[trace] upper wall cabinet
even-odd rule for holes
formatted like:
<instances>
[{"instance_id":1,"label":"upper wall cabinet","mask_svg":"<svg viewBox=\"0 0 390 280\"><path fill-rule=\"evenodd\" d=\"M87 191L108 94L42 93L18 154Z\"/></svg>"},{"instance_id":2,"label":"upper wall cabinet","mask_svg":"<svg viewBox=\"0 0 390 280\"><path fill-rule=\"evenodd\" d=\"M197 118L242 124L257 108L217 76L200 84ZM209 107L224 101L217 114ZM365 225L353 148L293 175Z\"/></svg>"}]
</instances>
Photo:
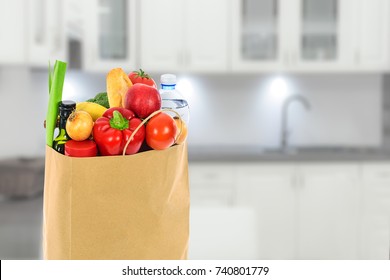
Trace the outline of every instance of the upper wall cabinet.
<instances>
[{"instance_id":1,"label":"upper wall cabinet","mask_svg":"<svg viewBox=\"0 0 390 280\"><path fill-rule=\"evenodd\" d=\"M158 1L146 0L141 0L140 24L141 30L139 39L140 43L141 66L149 71L193 71L212 72L217 71L222 72L227 70L228 64L228 53L229 49L228 38L229 23L228 16L229 1L223 0L215 0L211 1L203 0L190 0L186 1L178 0L162 0Z\"/></svg>"},{"instance_id":2,"label":"upper wall cabinet","mask_svg":"<svg viewBox=\"0 0 390 280\"><path fill-rule=\"evenodd\" d=\"M0 49L0 65L7 64L21 64L25 63L26 59L26 54L25 50L26 42L26 36L25 31L27 10L25 6L25 0L17 0L13 1L0 1L0 40L1 44ZM15 17L16 14L19 17Z\"/></svg>"},{"instance_id":3,"label":"upper wall cabinet","mask_svg":"<svg viewBox=\"0 0 390 280\"><path fill-rule=\"evenodd\" d=\"M232 0L232 64L233 70L242 71L275 71L282 70L305 71L331 71L380 70L388 66L388 27L389 3L385 0L286 0Z\"/></svg>"},{"instance_id":4,"label":"upper wall cabinet","mask_svg":"<svg viewBox=\"0 0 390 280\"><path fill-rule=\"evenodd\" d=\"M30 0L27 5L28 9L27 42L28 50L27 48L28 65L35 67L47 67L49 60L53 62L58 59L59 60L67 61L67 45L65 32L66 0L48 1L50 0Z\"/></svg>"},{"instance_id":5,"label":"upper wall cabinet","mask_svg":"<svg viewBox=\"0 0 390 280\"><path fill-rule=\"evenodd\" d=\"M291 44L288 50L290 66L300 70L335 70L346 69L353 64L353 53L351 50L353 47L353 38L354 22L353 1L349 0L294 0L288 5L295 5L290 9L295 8L297 18L293 22L292 34L295 35L290 39Z\"/></svg>"},{"instance_id":6,"label":"upper wall cabinet","mask_svg":"<svg viewBox=\"0 0 390 280\"><path fill-rule=\"evenodd\" d=\"M53 61L57 59L67 61L67 55L65 29L65 18L66 12L64 8L65 0L50 1L48 0L17 0L15 1L0 1L0 64L17 65L28 65L34 67L48 67L49 60Z\"/></svg>"},{"instance_id":7,"label":"upper wall cabinet","mask_svg":"<svg viewBox=\"0 0 390 280\"><path fill-rule=\"evenodd\" d=\"M285 47L287 44L287 37L283 35L283 6L289 1L279 0L232 0L231 16L232 26L232 64L233 70L239 70L250 71L282 69L287 59ZM286 30L284 34L289 34Z\"/></svg>"},{"instance_id":8,"label":"upper wall cabinet","mask_svg":"<svg viewBox=\"0 0 390 280\"><path fill-rule=\"evenodd\" d=\"M389 36L390 26L390 1L386 0L357 0L356 7L359 20L356 26L358 32L356 40L355 57L356 62L363 70L389 70L390 66L389 56L390 48L390 40Z\"/></svg>"},{"instance_id":9,"label":"upper wall cabinet","mask_svg":"<svg viewBox=\"0 0 390 280\"><path fill-rule=\"evenodd\" d=\"M136 8L136 0L86 0L83 7L84 11L84 24L85 22L84 35L85 39L83 43L83 66L86 71L107 71L111 68L120 67L128 71L134 68L136 64Z\"/></svg>"}]
</instances>

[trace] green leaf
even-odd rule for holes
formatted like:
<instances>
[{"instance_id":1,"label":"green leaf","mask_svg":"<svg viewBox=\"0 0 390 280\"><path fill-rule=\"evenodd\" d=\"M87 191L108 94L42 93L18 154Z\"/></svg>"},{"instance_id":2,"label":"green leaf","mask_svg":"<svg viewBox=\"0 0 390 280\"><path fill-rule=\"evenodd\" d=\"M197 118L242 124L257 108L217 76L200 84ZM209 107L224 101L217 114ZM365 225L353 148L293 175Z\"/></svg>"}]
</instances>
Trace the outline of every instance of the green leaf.
<instances>
[{"instance_id":1,"label":"green leaf","mask_svg":"<svg viewBox=\"0 0 390 280\"><path fill-rule=\"evenodd\" d=\"M50 90L52 81L51 66L50 61L49 59L48 72L48 79L49 91L48 91L50 95Z\"/></svg>"},{"instance_id":2,"label":"green leaf","mask_svg":"<svg viewBox=\"0 0 390 280\"><path fill-rule=\"evenodd\" d=\"M51 70L49 70L49 93L50 93L47 113L46 118L46 144L50 147L52 147L53 143L54 132L56 125L58 113L58 107L60 102L61 102L67 64L61 61L56 61L55 63L53 72L51 74Z\"/></svg>"}]
</instances>

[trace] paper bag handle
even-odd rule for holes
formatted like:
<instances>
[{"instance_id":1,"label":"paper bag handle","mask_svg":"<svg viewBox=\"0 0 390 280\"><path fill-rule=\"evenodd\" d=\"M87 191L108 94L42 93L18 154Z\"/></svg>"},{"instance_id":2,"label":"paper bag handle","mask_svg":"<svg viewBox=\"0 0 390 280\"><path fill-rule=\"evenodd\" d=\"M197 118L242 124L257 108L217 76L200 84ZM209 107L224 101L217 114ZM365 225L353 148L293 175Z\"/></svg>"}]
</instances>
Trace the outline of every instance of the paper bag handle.
<instances>
[{"instance_id":1,"label":"paper bag handle","mask_svg":"<svg viewBox=\"0 0 390 280\"><path fill-rule=\"evenodd\" d=\"M122 154L124 156L128 146L133 139L135 135L144 124L150 119L156 115L162 112L166 112L167 111L175 113L181 121L180 124L181 125L179 134L175 138L175 143L180 136L182 132L183 125L182 123L183 121L179 113L176 111L172 109L166 108L155 111L151 114L141 122L133 132L130 137L127 141Z\"/></svg>"}]
</instances>

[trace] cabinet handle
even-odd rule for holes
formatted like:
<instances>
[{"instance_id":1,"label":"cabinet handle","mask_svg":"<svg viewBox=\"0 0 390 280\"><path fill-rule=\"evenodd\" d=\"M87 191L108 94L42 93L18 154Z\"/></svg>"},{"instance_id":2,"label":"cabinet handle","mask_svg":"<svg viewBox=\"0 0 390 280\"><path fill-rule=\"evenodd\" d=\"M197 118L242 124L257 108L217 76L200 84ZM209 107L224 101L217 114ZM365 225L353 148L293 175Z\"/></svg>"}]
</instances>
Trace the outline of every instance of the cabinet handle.
<instances>
[{"instance_id":1,"label":"cabinet handle","mask_svg":"<svg viewBox=\"0 0 390 280\"><path fill-rule=\"evenodd\" d=\"M360 63L360 54L358 50L355 50L355 63L358 64Z\"/></svg>"},{"instance_id":2,"label":"cabinet handle","mask_svg":"<svg viewBox=\"0 0 390 280\"><path fill-rule=\"evenodd\" d=\"M288 66L292 66L294 63L293 61L294 57L293 53L287 52L286 53L286 63Z\"/></svg>"},{"instance_id":3,"label":"cabinet handle","mask_svg":"<svg viewBox=\"0 0 390 280\"><path fill-rule=\"evenodd\" d=\"M285 65L288 65L289 64L289 60L288 62L289 58L288 53L286 52L284 52L283 59Z\"/></svg>"},{"instance_id":4,"label":"cabinet handle","mask_svg":"<svg viewBox=\"0 0 390 280\"><path fill-rule=\"evenodd\" d=\"M186 50L183 50L182 55L182 66L184 66L185 67L187 63L187 54Z\"/></svg>"},{"instance_id":5,"label":"cabinet handle","mask_svg":"<svg viewBox=\"0 0 390 280\"><path fill-rule=\"evenodd\" d=\"M291 178L291 183L293 188L296 189L298 188L298 176L295 174L293 174Z\"/></svg>"},{"instance_id":6,"label":"cabinet handle","mask_svg":"<svg viewBox=\"0 0 390 280\"><path fill-rule=\"evenodd\" d=\"M301 181L300 179L300 188L305 188L306 183L305 180L304 176L302 174L300 177Z\"/></svg>"},{"instance_id":7,"label":"cabinet handle","mask_svg":"<svg viewBox=\"0 0 390 280\"><path fill-rule=\"evenodd\" d=\"M291 183L293 188L296 188L296 184L297 186L296 181L296 177L294 174L291 178Z\"/></svg>"},{"instance_id":8,"label":"cabinet handle","mask_svg":"<svg viewBox=\"0 0 390 280\"><path fill-rule=\"evenodd\" d=\"M177 60L179 65L182 66L184 63L184 53L183 51L179 51L177 55Z\"/></svg>"},{"instance_id":9,"label":"cabinet handle","mask_svg":"<svg viewBox=\"0 0 390 280\"><path fill-rule=\"evenodd\" d=\"M378 175L379 178L390 178L390 173L388 172L384 172L386 171L382 172L379 172Z\"/></svg>"},{"instance_id":10,"label":"cabinet handle","mask_svg":"<svg viewBox=\"0 0 390 280\"><path fill-rule=\"evenodd\" d=\"M56 23L53 28L53 35L54 33L53 40L53 50L52 48L53 54L62 50L62 38L61 34L63 23L63 11L62 11L64 7L62 7L63 3L62 1L56 1L56 2L52 4L55 5L56 17L55 21Z\"/></svg>"},{"instance_id":11,"label":"cabinet handle","mask_svg":"<svg viewBox=\"0 0 390 280\"><path fill-rule=\"evenodd\" d=\"M292 64L295 65L297 64L298 58L297 52L294 52L292 56Z\"/></svg>"},{"instance_id":12,"label":"cabinet handle","mask_svg":"<svg viewBox=\"0 0 390 280\"><path fill-rule=\"evenodd\" d=\"M46 32L45 30L45 26L47 26L46 22L47 16L47 11L46 13L47 5L46 0L33 1L39 3L31 3L31 5L33 5L35 10L34 13L35 19L34 17L35 24L34 37L34 41L38 44L42 44L45 40L45 36Z\"/></svg>"},{"instance_id":13,"label":"cabinet handle","mask_svg":"<svg viewBox=\"0 0 390 280\"><path fill-rule=\"evenodd\" d=\"M91 53L90 60L91 64L95 64L98 59L97 55L98 53L97 49L95 47L91 49Z\"/></svg>"},{"instance_id":14,"label":"cabinet handle","mask_svg":"<svg viewBox=\"0 0 390 280\"><path fill-rule=\"evenodd\" d=\"M186 56L185 65L188 66L191 64L191 55L189 51L187 49Z\"/></svg>"},{"instance_id":15,"label":"cabinet handle","mask_svg":"<svg viewBox=\"0 0 390 280\"><path fill-rule=\"evenodd\" d=\"M61 48L62 44L62 39L59 31L56 31L56 33L54 37L53 43L54 49L53 47L53 52L61 51L62 47Z\"/></svg>"},{"instance_id":16,"label":"cabinet handle","mask_svg":"<svg viewBox=\"0 0 390 280\"><path fill-rule=\"evenodd\" d=\"M293 188L297 189L301 189L305 187L305 183L304 176L303 176L299 174L296 174L292 176L292 182Z\"/></svg>"}]
</instances>

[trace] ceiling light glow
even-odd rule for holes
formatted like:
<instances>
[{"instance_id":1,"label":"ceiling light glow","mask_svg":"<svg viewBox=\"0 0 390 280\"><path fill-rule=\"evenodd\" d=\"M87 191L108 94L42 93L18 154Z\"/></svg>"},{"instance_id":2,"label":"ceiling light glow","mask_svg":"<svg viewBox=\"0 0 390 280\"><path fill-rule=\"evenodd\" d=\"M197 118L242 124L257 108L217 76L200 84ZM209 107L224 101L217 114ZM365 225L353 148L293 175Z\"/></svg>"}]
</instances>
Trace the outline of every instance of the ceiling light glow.
<instances>
[{"instance_id":1,"label":"ceiling light glow","mask_svg":"<svg viewBox=\"0 0 390 280\"><path fill-rule=\"evenodd\" d=\"M185 97L189 97L193 95L194 93L194 88L192 83L189 78L181 78L179 79L178 79L176 87L179 92Z\"/></svg>"},{"instance_id":2,"label":"ceiling light glow","mask_svg":"<svg viewBox=\"0 0 390 280\"><path fill-rule=\"evenodd\" d=\"M287 83L285 79L280 77L276 77L278 78L275 78L271 81L269 91L272 96L283 98L287 96L289 93L289 89Z\"/></svg>"}]
</instances>

